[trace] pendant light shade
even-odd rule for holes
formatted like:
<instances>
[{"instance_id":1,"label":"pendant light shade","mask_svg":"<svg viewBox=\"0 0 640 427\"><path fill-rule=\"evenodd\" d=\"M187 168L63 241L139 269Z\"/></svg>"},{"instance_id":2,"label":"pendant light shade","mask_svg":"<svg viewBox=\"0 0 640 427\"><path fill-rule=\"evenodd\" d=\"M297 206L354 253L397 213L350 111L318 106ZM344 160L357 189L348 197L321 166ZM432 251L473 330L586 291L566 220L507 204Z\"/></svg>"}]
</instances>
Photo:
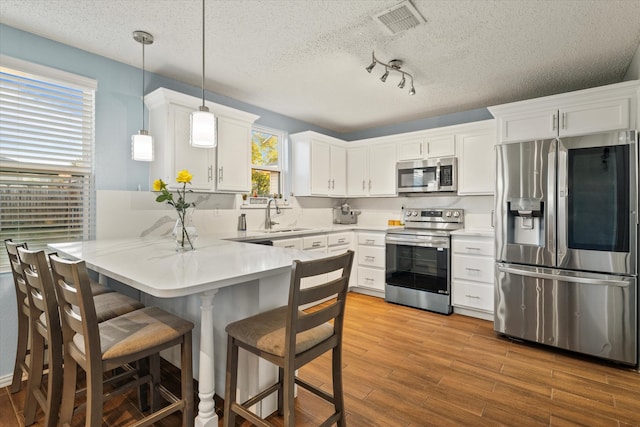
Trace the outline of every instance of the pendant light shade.
<instances>
[{"instance_id":1,"label":"pendant light shade","mask_svg":"<svg viewBox=\"0 0 640 427\"><path fill-rule=\"evenodd\" d=\"M153 161L154 157L153 144L153 140L152 136L148 134L147 130L140 130L138 134L134 134L131 138L132 146L132 156L133 160L142 161Z\"/></svg>"},{"instance_id":2,"label":"pendant light shade","mask_svg":"<svg viewBox=\"0 0 640 427\"><path fill-rule=\"evenodd\" d=\"M201 106L199 110L191 113L190 118L190 142L191 146L199 148L212 148L216 147L216 121L215 117L212 113L211 114L206 106Z\"/></svg>"},{"instance_id":3,"label":"pendant light shade","mask_svg":"<svg viewBox=\"0 0 640 427\"><path fill-rule=\"evenodd\" d=\"M205 105L204 89L205 67L205 0L202 0L202 104L197 111L192 112L190 116L190 145L199 148L214 148L217 144L216 120L214 116Z\"/></svg>"},{"instance_id":4,"label":"pendant light shade","mask_svg":"<svg viewBox=\"0 0 640 427\"><path fill-rule=\"evenodd\" d=\"M142 129L136 134L132 135L131 139L132 159L138 161L145 161L149 162L154 160L153 141L152 136L145 130L144 121L144 82L145 76L144 47L148 44L152 44L154 40L152 35L144 31L133 31L133 39L142 45Z\"/></svg>"}]
</instances>

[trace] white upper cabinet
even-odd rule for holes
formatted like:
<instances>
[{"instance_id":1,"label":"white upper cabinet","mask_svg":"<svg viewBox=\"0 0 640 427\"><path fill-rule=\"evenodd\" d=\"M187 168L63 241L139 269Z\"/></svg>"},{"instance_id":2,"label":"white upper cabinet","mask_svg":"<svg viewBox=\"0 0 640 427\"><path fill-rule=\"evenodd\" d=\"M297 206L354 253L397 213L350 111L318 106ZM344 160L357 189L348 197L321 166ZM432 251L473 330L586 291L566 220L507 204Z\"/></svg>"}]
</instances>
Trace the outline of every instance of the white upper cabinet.
<instances>
[{"instance_id":1,"label":"white upper cabinet","mask_svg":"<svg viewBox=\"0 0 640 427\"><path fill-rule=\"evenodd\" d=\"M397 151L397 155L398 161L419 160L424 159L424 143L422 138L412 139L398 142Z\"/></svg>"},{"instance_id":2,"label":"white upper cabinet","mask_svg":"<svg viewBox=\"0 0 640 427\"><path fill-rule=\"evenodd\" d=\"M347 196L352 197L373 196L377 197L382 196L396 196L396 183L395 179L396 163L396 146L393 144L377 144L375 145L359 145L355 147L347 149Z\"/></svg>"},{"instance_id":3,"label":"white upper cabinet","mask_svg":"<svg viewBox=\"0 0 640 427\"><path fill-rule=\"evenodd\" d=\"M453 134L445 134L447 135L429 136L425 137L425 158L451 157L455 155L455 142Z\"/></svg>"},{"instance_id":4,"label":"white upper cabinet","mask_svg":"<svg viewBox=\"0 0 640 427\"><path fill-rule=\"evenodd\" d=\"M218 141L217 156L217 190L222 191L239 192L248 193L251 189L251 124L244 121L223 117L218 117L217 122Z\"/></svg>"},{"instance_id":5,"label":"white upper cabinet","mask_svg":"<svg viewBox=\"0 0 640 427\"><path fill-rule=\"evenodd\" d=\"M396 147L392 144L378 144L369 147L369 161L368 192L369 196L394 196L397 194L396 189Z\"/></svg>"},{"instance_id":6,"label":"white upper cabinet","mask_svg":"<svg viewBox=\"0 0 640 427\"><path fill-rule=\"evenodd\" d=\"M176 177L179 170L187 169L193 177L190 189L197 191L212 191L249 192L251 187L250 162L251 126L259 116L210 102L205 102L217 120L217 148L207 149L190 147L189 140L190 114L201 105L201 99L166 89L160 88L145 96L145 102L149 110L149 130L154 139L155 158L150 167L150 178L154 180L159 178L166 182L170 188L177 188Z\"/></svg>"},{"instance_id":7,"label":"white upper cabinet","mask_svg":"<svg viewBox=\"0 0 640 427\"><path fill-rule=\"evenodd\" d=\"M498 135L500 142L511 142L571 136L636 128L638 81L631 81L611 85L496 106L488 108L498 121Z\"/></svg>"},{"instance_id":8,"label":"white upper cabinet","mask_svg":"<svg viewBox=\"0 0 640 427\"><path fill-rule=\"evenodd\" d=\"M343 141L310 131L291 135L293 150L293 192L295 196L329 196L344 197L346 193L346 149Z\"/></svg>"},{"instance_id":9,"label":"white upper cabinet","mask_svg":"<svg viewBox=\"0 0 640 427\"><path fill-rule=\"evenodd\" d=\"M369 191L368 184L368 155L369 151L367 147L361 146L360 147L347 149L347 165L346 169L347 173L347 195L351 197L356 197L367 196Z\"/></svg>"},{"instance_id":10,"label":"white upper cabinet","mask_svg":"<svg viewBox=\"0 0 640 427\"><path fill-rule=\"evenodd\" d=\"M493 195L495 190L495 154L494 147L497 142L495 120L488 120L467 126L456 133L456 151L458 155L458 195Z\"/></svg>"},{"instance_id":11,"label":"white upper cabinet","mask_svg":"<svg viewBox=\"0 0 640 427\"><path fill-rule=\"evenodd\" d=\"M400 140L397 144L397 161L419 160L443 157L450 157L455 155L455 141L453 133L443 135L430 135L422 137L416 137L405 140Z\"/></svg>"}]
</instances>

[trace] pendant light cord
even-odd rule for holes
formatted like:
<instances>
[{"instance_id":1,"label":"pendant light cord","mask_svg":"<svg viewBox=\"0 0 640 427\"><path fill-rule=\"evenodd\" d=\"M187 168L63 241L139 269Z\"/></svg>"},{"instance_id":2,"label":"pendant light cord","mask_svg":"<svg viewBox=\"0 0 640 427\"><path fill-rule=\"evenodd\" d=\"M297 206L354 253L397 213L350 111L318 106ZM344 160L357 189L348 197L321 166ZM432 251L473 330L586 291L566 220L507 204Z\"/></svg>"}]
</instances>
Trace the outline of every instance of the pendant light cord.
<instances>
[{"instance_id":1,"label":"pendant light cord","mask_svg":"<svg viewBox=\"0 0 640 427\"><path fill-rule=\"evenodd\" d=\"M145 86L145 44L143 41L142 46L142 99L142 128L144 131L145 127L145 114L144 110Z\"/></svg>"},{"instance_id":2,"label":"pendant light cord","mask_svg":"<svg viewBox=\"0 0 640 427\"><path fill-rule=\"evenodd\" d=\"M205 72L205 0L202 0L202 106L205 107L205 92L204 88Z\"/></svg>"}]
</instances>

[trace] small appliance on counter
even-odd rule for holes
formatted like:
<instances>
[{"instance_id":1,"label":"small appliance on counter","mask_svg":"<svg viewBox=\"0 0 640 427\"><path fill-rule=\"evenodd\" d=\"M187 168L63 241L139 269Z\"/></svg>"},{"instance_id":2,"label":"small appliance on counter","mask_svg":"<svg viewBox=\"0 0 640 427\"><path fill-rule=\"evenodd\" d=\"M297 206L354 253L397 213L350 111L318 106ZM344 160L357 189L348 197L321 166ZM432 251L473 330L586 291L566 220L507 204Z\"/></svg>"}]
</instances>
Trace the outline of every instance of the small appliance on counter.
<instances>
[{"instance_id":1,"label":"small appliance on counter","mask_svg":"<svg viewBox=\"0 0 640 427\"><path fill-rule=\"evenodd\" d=\"M333 224L357 224L357 216L361 214L361 210L352 210L348 203L343 204L333 208Z\"/></svg>"}]
</instances>

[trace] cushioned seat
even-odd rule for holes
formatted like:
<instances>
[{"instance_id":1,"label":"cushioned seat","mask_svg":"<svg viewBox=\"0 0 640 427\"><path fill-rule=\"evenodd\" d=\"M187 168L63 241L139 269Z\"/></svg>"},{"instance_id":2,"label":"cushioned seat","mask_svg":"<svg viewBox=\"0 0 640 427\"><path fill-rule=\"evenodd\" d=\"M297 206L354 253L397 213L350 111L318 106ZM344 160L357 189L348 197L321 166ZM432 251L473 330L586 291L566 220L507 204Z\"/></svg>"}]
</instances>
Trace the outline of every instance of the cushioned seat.
<instances>
[{"instance_id":1,"label":"cushioned seat","mask_svg":"<svg viewBox=\"0 0 640 427\"><path fill-rule=\"evenodd\" d=\"M258 349L281 357L285 357L286 317L289 311L289 307L286 306L271 310L243 320L229 324L226 330L228 334L238 340ZM317 327L299 334L296 343L295 355L305 351L333 335L334 329L331 324L325 323ZM305 312L299 310L299 317L307 316Z\"/></svg>"},{"instance_id":2,"label":"cushioned seat","mask_svg":"<svg viewBox=\"0 0 640 427\"><path fill-rule=\"evenodd\" d=\"M301 386L334 405L334 413L321 425L326 426L336 423L340 426L346 426L342 390L341 357L343 317L349 278L353 260L353 250L344 254L306 262L294 261L291 276L288 305L249 317L229 324L226 328L228 337L227 350L227 365L223 422L225 427L235 427L237 414L257 426L272 426L249 409L274 392L278 392L278 413L284 417L284 427L295 426L294 397L294 384ZM278 381L245 402L237 403L238 352L240 347L278 366L279 371ZM295 371L329 350L332 352L333 395L295 376ZM323 275L327 278L327 282L303 289L299 288L303 278ZM309 313L299 308L309 304L317 304ZM339 277L329 280L329 273L338 272ZM318 303L330 298L328 302Z\"/></svg>"}]
</instances>

